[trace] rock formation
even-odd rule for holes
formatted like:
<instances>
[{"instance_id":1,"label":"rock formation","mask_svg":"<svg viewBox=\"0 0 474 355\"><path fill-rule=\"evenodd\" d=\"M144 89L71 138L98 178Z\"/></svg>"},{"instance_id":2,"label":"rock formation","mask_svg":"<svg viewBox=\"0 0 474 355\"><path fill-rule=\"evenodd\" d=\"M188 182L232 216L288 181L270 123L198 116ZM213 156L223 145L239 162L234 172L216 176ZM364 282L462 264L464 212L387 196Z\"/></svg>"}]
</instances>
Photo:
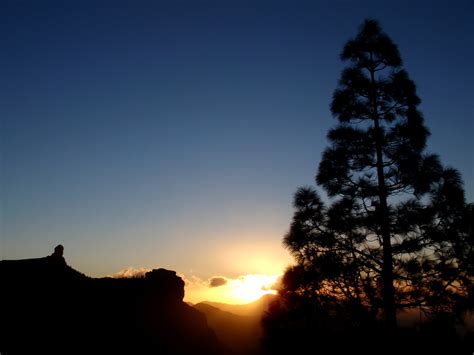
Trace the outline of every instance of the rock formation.
<instances>
[{"instance_id":1,"label":"rock formation","mask_svg":"<svg viewBox=\"0 0 474 355\"><path fill-rule=\"evenodd\" d=\"M63 247L59 244L52 255L44 258L0 261L0 316L0 354L5 355L28 354L135 354L228 354L228 349L218 341L213 331L208 327L205 316L182 301L184 296L184 281L173 271L159 269L148 272L145 277L125 279L101 278L90 278L68 266L63 256Z\"/></svg>"}]
</instances>

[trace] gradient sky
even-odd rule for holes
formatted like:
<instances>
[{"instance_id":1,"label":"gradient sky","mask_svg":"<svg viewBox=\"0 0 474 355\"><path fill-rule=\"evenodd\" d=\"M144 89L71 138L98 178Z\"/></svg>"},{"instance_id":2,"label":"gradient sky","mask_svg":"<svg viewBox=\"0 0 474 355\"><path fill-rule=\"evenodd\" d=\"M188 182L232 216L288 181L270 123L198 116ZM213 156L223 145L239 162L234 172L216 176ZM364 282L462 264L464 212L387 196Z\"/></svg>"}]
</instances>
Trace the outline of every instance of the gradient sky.
<instances>
[{"instance_id":1,"label":"gradient sky","mask_svg":"<svg viewBox=\"0 0 474 355\"><path fill-rule=\"evenodd\" d=\"M110 275L128 267L166 267L204 280L217 274L232 278L255 273L277 274L292 260L280 244L292 216L291 199L297 186L312 184L326 139L327 130L336 123L329 113L329 104L343 65L338 58L343 46L366 17L375 18L398 45L410 77L417 83L426 122L432 133L427 150L440 154L443 162L461 170L469 200L474 201L473 136L473 108L474 6L472 1L201 1L2 1L0 7L1 44L1 232L1 259L38 257L50 254L57 243L64 244L67 263L90 276Z\"/></svg>"}]
</instances>

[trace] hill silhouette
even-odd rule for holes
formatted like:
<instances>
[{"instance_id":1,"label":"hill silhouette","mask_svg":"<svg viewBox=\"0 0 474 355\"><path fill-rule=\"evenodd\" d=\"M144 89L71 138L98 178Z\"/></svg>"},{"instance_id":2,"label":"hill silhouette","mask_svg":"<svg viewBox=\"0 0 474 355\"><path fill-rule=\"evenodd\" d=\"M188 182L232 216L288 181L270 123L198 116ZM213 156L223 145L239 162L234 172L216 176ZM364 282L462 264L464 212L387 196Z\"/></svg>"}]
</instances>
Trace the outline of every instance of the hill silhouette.
<instances>
[{"instance_id":1,"label":"hill silhouette","mask_svg":"<svg viewBox=\"0 0 474 355\"><path fill-rule=\"evenodd\" d=\"M257 316L243 316L224 311L205 303L199 303L194 306L194 308L205 314L209 325L216 333L218 339L228 346L236 354L260 354L260 339L262 335L261 321L261 317Z\"/></svg>"},{"instance_id":2,"label":"hill silhouette","mask_svg":"<svg viewBox=\"0 0 474 355\"><path fill-rule=\"evenodd\" d=\"M152 270L143 277L124 279L102 278L90 278L67 265L62 255L63 248L58 246L51 256L34 259L0 261L0 277L2 288L0 295L0 353L9 355L42 353L49 354L228 354L230 350L217 340L215 333L208 327L205 315L183 302L184 292L184 282L175 272L163 269Z\"/></svg>"},{"instance_id":3,"label":"hill silhouette","mask_svg":"<svg viewBox=\"0 0 474 355\"><path fill-rule=\"evenodd\" d=\"M270 304L278 296L271 294L266 294L261 297L255 301L247 304L238 304L238 305L207 301L201 302L217 308L237 315L246 316L262 316L263 312L267 311Z\"/></svg>"},{"instance_id":4,"label":"hill silhouette","mask_svg":"<svg viewBox=\"0 0 474 355\"><path fill-rule=\"evenodd\" d=\"M235 354L261 354L261 348L262 326L261 321L262 315L267 311L270 303L275 299L275 295L268 294L249 304L237 305L206 301L197 304L193 307L206 315L209 326L214 329L219 340L230 347Z\"/></svg>"}]
</instances>

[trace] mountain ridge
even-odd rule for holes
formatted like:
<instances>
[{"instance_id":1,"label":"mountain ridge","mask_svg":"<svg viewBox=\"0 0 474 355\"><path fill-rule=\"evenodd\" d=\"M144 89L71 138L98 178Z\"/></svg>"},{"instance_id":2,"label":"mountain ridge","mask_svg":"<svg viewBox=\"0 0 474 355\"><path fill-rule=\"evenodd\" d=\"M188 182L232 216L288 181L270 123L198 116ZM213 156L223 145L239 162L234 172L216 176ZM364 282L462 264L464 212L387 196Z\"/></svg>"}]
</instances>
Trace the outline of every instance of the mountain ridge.
<instances>
[{"instance_id":1,"label":"mountain ridge","mask_svg":"<svg viewBox=\"0 0 474 355\"><path fill-rule=\"evenodd\" d=\"M263 334L260 315L239 315L226 311L220 309L204 302L194 305L194 308L205 314L209 325L215 332L219 340L225 344L237 355L254 355L261 354L260 340Z\"/></svg>"},{"instance_id":2,"label":"mountain ridge","mask_svg":"<svg viewBox=\"0 0 474 355\"><path fill-rule=\"evenodd\" d=\"M64 259L62 246L57 246L53 254L44 258L0 261L0 278L2 285L0 296L0 313L2 317L0 324L0 353L8 355L18 355L38 353L79 355L88 354L95 355L111 353L116 354L193 354L198 353L218 355L231 354L230 350L218 340L214 332L208 325L205 315L183 302L184 292L184 282L173 270L155 269L138 278L117 279L109 278L91 278L70 267Z\"/></svg>"},{"instance_id":3,"label":"mountain ridge","mask_svg":"<svg viewBox=\"0 0 474 355\"><path fill-rule=\"evenodd\" d=\"M252 302L245 304L230 304L218 302L208 301L204 301L197 304L205 304L210 305L217 308L230 313L242 316L255 316L253 315L261 316L264 312L268 310L270 303L275 300L277 296L273 294L265 294L258 299Z\"/></svg>"}]
</instances>

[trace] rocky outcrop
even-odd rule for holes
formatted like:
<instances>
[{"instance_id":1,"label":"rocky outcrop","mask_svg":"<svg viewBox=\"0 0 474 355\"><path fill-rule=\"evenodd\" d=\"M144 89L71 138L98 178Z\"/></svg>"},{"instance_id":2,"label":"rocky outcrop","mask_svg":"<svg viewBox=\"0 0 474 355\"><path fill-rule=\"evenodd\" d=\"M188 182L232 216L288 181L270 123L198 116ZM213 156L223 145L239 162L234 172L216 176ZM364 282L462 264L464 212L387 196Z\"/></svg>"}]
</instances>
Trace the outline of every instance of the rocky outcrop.
<instances>
[{"instance_id":1,"label":"rocky outcrop","mask_svg":"<svg viewBox=\"0 0 474 355\"><path fill-rule=\"evenodd\" d=\"M173 271L159 269L148 272L144 277L127 279L99 278L90 278L68 266L64 259L62 246L58 246L53 254L44 258L9 261L0 261L0 316L0 354L8 354L107 354L227 354L228 350L217 339L214 333L208 326L204 315L183 302L184 292L184 281Z\"/></svg>"}]
</instances>

